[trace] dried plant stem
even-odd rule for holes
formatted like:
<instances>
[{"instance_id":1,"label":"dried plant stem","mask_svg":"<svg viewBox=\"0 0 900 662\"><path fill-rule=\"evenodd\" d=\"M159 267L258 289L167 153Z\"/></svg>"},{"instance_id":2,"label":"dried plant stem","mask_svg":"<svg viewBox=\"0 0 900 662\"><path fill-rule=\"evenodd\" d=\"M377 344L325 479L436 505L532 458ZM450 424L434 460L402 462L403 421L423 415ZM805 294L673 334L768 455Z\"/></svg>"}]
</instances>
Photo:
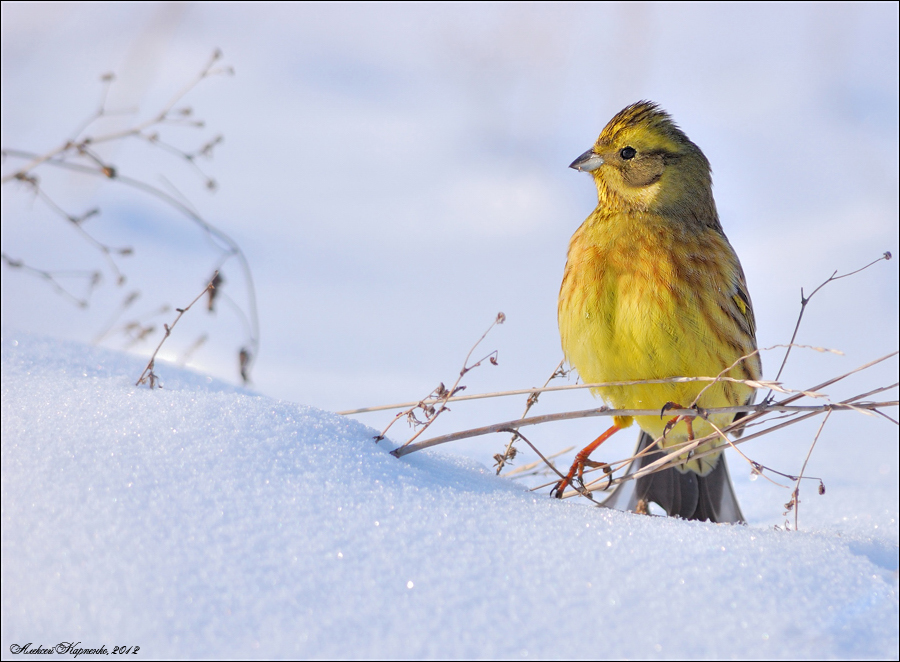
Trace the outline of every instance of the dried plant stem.
<instances>
[{"instance_id":1,"label":"dried plant stem","mask_svg":"<svg viewBox=\"0 0 900 662\"><path fill-rule=\"evenodd\" d=\"M659 416L659 410L641 409L616 409L605 407L544 415L508 421L501 423L465 430L425 440L396 449L393 454L398 457L427 448L463 439L519 429L525 427L553 422L601 416ZM820 414L830 409L855 411L859 409L874 410L881 407L899 406L900 401L895 400L861 405L837 404L828 404L812 406L796 406L776 404L768 405L748 405L705 409L703 413L709 415L724 413L759 413L782 412ZM699 416L702 414L694 409L667 409L666 414L672 416ZM748 416L738 422L736 426L743 427ZM717 436L712 434L709 438Z\"/></svg>"},{"instance_id":2,"label":"dried plant stem","mask_svg":"<svg viewBox=\"0 0 900 662\"><path fill-rule=\"evenodd\" d=\"M606 407L519 419L450 434L421 441L414 444L407 444L393 451L394 456L399 457L418 450L461 439L484 435L546 422L601 416L632 416L659 415L658 411L643 409L613 409ZM829 408L842 409L853 409L858 405L848 406L849 402L815 406L791 406L791 403L799 399L809 392L815 392L860 371L867 369L897 355L897 351L891 353L824 382L809 390L798 392L777 403L770 404L765 402L757 405L705 409L705 414L746 412L748 415L727 427L726 431L739 429L768 413L775 411L793 412L798 413L807 412L807 416L821 414ZM673 416L698 416L700 412L694 409L673 410L666 412ZM897 406L897 400L863 407L869 409L874 409L878 407ZM707 441L717 435L711 435L697 444ZM865 395L853 397L850 401L856 399ZM742 442L751 437L745 437Z\"/></svg>"},{"instance_id":3,"label":"dried plant stem","mask_svg":"<svg viewBox=\"0 0 900 662\"><path fill-rule=\"evenodd\" d=\"M726 427L721 431L690 441L672 445L667 450L669 454L643 467L637 472L607 482L605 477L593 482L588 485L589 490L601 489L593 486L602 481L604 490L613 485L640 478L644 476L681 465L691 460L695 460L721 451L721 448L715 448L696 453L692 453L696 448L719 436L720 432L730 432L742 428L751 416L758 417L766 414L769 409L764 408ZM845 410L852 411L860 407L871 410L881 407L900 405L900 401L893 401L852 405L853 402L869 394L860 394L837 403L813 407L807 412L753 434L743 436L739 439L731 441L731 445L736 446L786 427L827 412ZM579 492L572 491L566 493L563 497L574 496ZM680 458L687 453L692 454L687 458ZM626 465L632 458L622 461ZM793 476L786 476L794 480Z\"/></svg>"},{"instance_id":4,"label":"dried plant stem","mask_svg":"<svg viewBox=\"0 0 900 662\"><path fill-rule=\"evenodd\" d=\"M545 457L541 455L539 460L528 463L515 468L501 475L501 477L509 478L518 476L543 464L548 464L548 461L574 450L575 446L570 446Z\"/></svg>"},{"instance_id":5,"label":"dried plant stem","mask_svg":"<svg viewBox=\"0 0 900 662\"><path fill-rule=\"evenodd\" d=\"M40 187L36 177L26 177L17 178L32 188L36 195L55 213L69 221L70 225L91 245L100 252L114 274L117 283L124 283L125 278L112 256L116 254L121 255L130 255L134 250L129 247L115 248L101 242L83 228L84 221L100 213L98 208L92 209L80 216L76 216L65 211Z\"/></svg>"},{"instance_id":6,"label":"dried plant stem","mask_svg":"<svg viewBox=\"0 0 900 662\"><path fill-rule=\"evenodd\" d=\"M248 342L252 349L250 356L254 359L258 353L259 343L259 327L255 287L249 263L244 253L233 239L223 231L207 222L188 205L166 192L145 182L118 173L113 180L124 185L144 192L173 207L196 225L215 241L218 249L223 251L224 259L220 260L220 265L228 258L233 257L237 259L247 284L247 292L249 313L242 317L250 327ZM104 176L102 172L96 168L61 160L49 159L46 164L87 174ZM29 153L7 149L7 153L23 156Z\"/></svg>"},{"instance_id":7,"label":"dried plant stem","mask_svg":"<svg viewBox=\"0 0 900 662\"><path fill-rule=\"evenodd\" d=\"M518 430L508 429L506 430L501 430L501 432L511 432L515 438L520 438L535 452L544 463L558 475L560 479L564 479L565 477L537 448L534 444L533 444L523 435Z\"/></svg>"},{"instance_id":8,"label":"dried plant stem","mask_svg":"<svg viewBox=\"0 0 900 662\"><path fill-rule=\"evenodd\" d=\"M91 290L101 281L101 275L99 271L76 270L65 270L51 271L39 269L26 264L22 260L11 258L5 253L0 253L0 260L12 269L19 269L45 280L52 286L57 293L81 308L87 308ZM85 280L87 284L88 296L80 298L62 286L58 279L63 277L73 277Z\"/></svg>"},{"instance_id":9,"label":"dried plant stem","mask_svg":"<svg viewBox=\"0 0 900 662\"><path fill-rule=\"evenodd\" d=\"M178 314L170 326L169 324L163 324L165 331L164 336L154 351L147 365L135 385L139 385L147 383L152 390L158 384L159 380L153 371L155 364L155 359L158 353L165 341L171 334L174 327L184 314L200 299L215 288L214 282L218 273L217 271L211 280L199 295L184 308L175 308Z\"/></svg>"},{"instance_id":10,"label":"dried plant stem","mask_svg":"<svg viewBox=\"0 0 900 662\"><path fill-rule=\"evenodd\" d=\"M161 108L142 121L136 121L123 129L103 133L87 132L98 119L120 113L110 112L106 106L110 87L114 79L112 74L103 75L104 88L99 107L77 130L73 136L54 149L42 154L13 149L3 149L3 156L24 160L25 164L2 176L1 183L18 181L30 186L51 211L70 222L85 240L102 252L119 286L125 282L125 277L113 256L131 254L132 249L110 247L95 239L83 226L85 220L100 211L93 210L79 217L68 213L42 189L35 168L51 166L110 180L150 195L179 212L199 227L221 256L215 268L220 271L225 262L233 257L238 261L246 287L246 306L234 306L247 330L247 338L240 352L241 376L248 382L250 369L259 351L259 325L255 287L248 260L237 243L226 234L203 218L183 199L151 184L122 174L117 167L105 160L96 149L98 145L134 138L178 157L205 179L206 186L211 190L216 188L215 182L204 174L198 163L198 157L210 157L214 147L222 141L222 136L215 136L196 150L186 151L166 142L161 138L159 130L171 126L203 128L204 123L194 118L192 108L175 106L203 80L217 75L234 73L231 67L219 64L223 54L217 48L202 69ZM104 335L112 326L112 321L100 335ZM79 305L87 306L87 300L80 300Z\"/></svg>"},{"instance_id":11,"label":"dried plant stem","mask_svg":"<svg viewBox=\"0 0 900 662\"><path fill-rule=\"evenodd\" d=\"M849 273L838 276L836 271L827 279L818 286L813 291L808 297L804 296L803 288L801 288L801 307L790 342L789 342L783 359L775 379L776 382L780 379L797 336L806 307L815 294L829 283L854 275L865 270L877 263L883 260L887 261L893 258L891 252L885 252L878 258L866 265ZM771 397L771 393L766 396Z\"/></svg>"},{"instance_id":12,"label":"dried plant stem","mask_svg":"<svg viewBox=\"0 0 900 662\"><path fill-rule=\"evenodd\" d=\"M376 438L376 442L384 439L385 434L396 421L405 416L414 425L421 426L420 430L413 435L403 446L409 445L429 427L443 411L448 410L446 403L454 395L465 387L460 385L461 378L471 370L481 365L483 361L488 360L493 364L497 364L496 351L492 351L486 356L469 366L469 361L474 351L495 325L504 323L506 316L501 311L488 328L470 349L464 360L463 365L456 380L449 390L441 383L433 390L434 400L430 396L416 403L411 403L412 406L405 411L399 412L383 431ZM426 420L422 422L415 418L414 411L420 407L425 414ZM391 452L399 458L398 452L401 448Z\"/></svg>"},{"instance_id":13,"label":"dried plant stem","mask_svg":"<svg viewBox=\"0 0 900 662\"><path fill-rule=\"evenodd\" d=\"M761 380L743 380L720 375L715 377L709 376L679 377L639 380L590 383L584 384L572 384L561 386L521 389L488 393L453 396L445 400L451 402L501 397L538 394L546 392L552 392L600 388L614 386L630 386L634 385L700 382L719 382L724 381L743 384L758 389L769 389L783 393L801 393L810 397L822 397L815 392L787 390L780 382ZM340 415L353 415L402 408L415 407L421 404L434 404L445 401L439 398L426 398L421 401L398 403L335 412ZM797 347L838 354L843 354L838 350L797 344ZM785 347L785 345L775 345L756 351L766 351ZM740 361L748 357L741 357Z\"/></svg>"},{"instance_id":14,"label":"dried plant stem","mask_svg":"<svg viewBox=\"0 0 900 662\"><path fill-rule=\"evenodd\" d=\"M514 431L503 453L494 455L496 463L496 473L498 476L506 464L512 461L516 454L514 444L519 435ZM563 366L566 360L562 358L542 387L546 389L550 382L557 377L568 372L563 370ZM530 410L537 402L541 392L535 392L530 394L526 402L525 408L520 418L525 418Z\"/></svg>"},{"instance_id":15,"label":"dried plant stem","mask_svg":"<svg viewBox=\"0 0 900 662\"><path fill-rule=\"evenodd\" d=\"M41 155L31 154L27 158L32 158L28 163L0 179L0 184L4 184L14 179L19 179L42 164L64 156L69 153L75 153L96 159L87 146L142 135L144 131L155 125L172 121L169 114L178 102L205 78L223 73L233 73L230 67L214 69L213 65L223 56L217 48L212 55L210 60L200 73L172 98L168 104L150 118L130 128L101 135L88 137L78 141L77 137L95 120L109 113L105 109L105 94L112 79L110 75L103 78L107 85L104 95L104 100L99 108L79 130L75 138ZM23 156L24 152L18 154L10 150L4 150L6 154Z\"/></svg>"},{"instance_id":16,"label":"dried plant stem","mask_svg":"<svg viewBox=\"0 0 900 662\"><path fill-rule=\"evenodd\" d=\"M722 431L691 441L672 445L670 449L674 455L667 456L647 465L633 474L614 480L612 484L631 480L685 463L688 460L680 460L677 456L687 452L691 452L699 446L726 432L734 431L745 428L749 423L766 415L770 411L781 409L788 403L803 397L799 394L791 396L780 403L774 405L763 403L757 405L754 412L731 424ZM861 407L875 412L881 407L898 406L899 401L891 401L858 405L852 403L873 394L895 388L899 385L896 383L853 396L838 403L798 409L797 413L808 412L779 424L730 442L732 447L831 410L857 410ZM894 352L886 356L866 364L844 374L817 385L814 390L823 388L859 371L866 369L898 354ZM690 459L697 459L718 452L717 448L693 454ZM567 496L573 496L578 492L568 492ZM632 460L629 458L621 463L626 464ZM760 466L754 463L755 468Z\"/></svg>"},{"instance_id":17,"label":"dried plant stem","mask_svg":"<svg viewBox=\"0 0 900 662\"><path fill-rule=\"evenodd\" d=\"M832 412L828 411L825 416L817 431L804 460L799 476L797 477L791 500L789 503L793 505L795 518L795 530L799 530L799 490L802 479L813 450L820 436L820 435ZM824 491L824 485L820 482L820 491Z\"/></svg>"}]
</instances>

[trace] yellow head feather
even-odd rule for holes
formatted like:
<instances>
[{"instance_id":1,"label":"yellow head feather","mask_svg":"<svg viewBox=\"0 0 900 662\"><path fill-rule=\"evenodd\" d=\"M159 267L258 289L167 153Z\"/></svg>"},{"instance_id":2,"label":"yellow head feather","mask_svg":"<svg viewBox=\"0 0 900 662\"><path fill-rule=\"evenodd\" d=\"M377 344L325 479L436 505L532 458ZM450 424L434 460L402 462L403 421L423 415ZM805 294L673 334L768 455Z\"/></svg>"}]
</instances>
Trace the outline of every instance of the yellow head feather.
<instances>
[{"instance_id":1,"label":"yellow head feather","mask_svg":"<svg viewBox=\"0 0 900 662\"><path fill-rule=\"evenodd\" d=\"M699 230L705 227L720 228L711 188L711 175L709 162L701 151L658 105L648 101L641 101L625 108L610 120L591 149L572 164L574 168L591 172L597 187L600 205L608 210L665 214Z\"/></svg>"}]
</instances>

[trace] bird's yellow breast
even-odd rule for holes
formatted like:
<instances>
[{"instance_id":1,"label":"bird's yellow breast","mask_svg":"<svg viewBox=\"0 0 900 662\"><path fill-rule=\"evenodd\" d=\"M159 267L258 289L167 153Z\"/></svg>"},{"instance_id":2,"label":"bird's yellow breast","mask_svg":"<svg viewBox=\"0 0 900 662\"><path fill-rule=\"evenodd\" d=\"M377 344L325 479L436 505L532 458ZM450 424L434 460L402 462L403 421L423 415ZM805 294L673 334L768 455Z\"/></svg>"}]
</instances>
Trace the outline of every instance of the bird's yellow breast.
<instances>
[{"instance_id":1,"label":"bird's yellow breast","mask_svg":"<svg viewBox=\"0 0 900 662\"><path fill-rule=\"evenodd\" d=\"M586 383L716 375L754 349L753 344L721 341L742 337L734 318L733 284L739 279L740 265L725 237L714 230L690 231L655 214L604 213L599 210L593 213L572 237L559 300L558 316L564 355ZM595 391L615 408L661 409L668 401L689 407L707 383L684 383L605 387ZM707 390L698 403L702 408L743 404L751 398L752 388L740 384L720 383ZM666 421L659 416L642 416L635 419L642 428L656 438L660 436ZM741 366L728 375L736 378L758 377L758 371ZM669 434L670 439L683 440L688 432L682 422ZM713 430L699 419L693 426L698 437ZM712 419L719 426L730 423L732 414ZM725 256L715 261L706 257L711 255Z\"/></svg>"}]
</instances>

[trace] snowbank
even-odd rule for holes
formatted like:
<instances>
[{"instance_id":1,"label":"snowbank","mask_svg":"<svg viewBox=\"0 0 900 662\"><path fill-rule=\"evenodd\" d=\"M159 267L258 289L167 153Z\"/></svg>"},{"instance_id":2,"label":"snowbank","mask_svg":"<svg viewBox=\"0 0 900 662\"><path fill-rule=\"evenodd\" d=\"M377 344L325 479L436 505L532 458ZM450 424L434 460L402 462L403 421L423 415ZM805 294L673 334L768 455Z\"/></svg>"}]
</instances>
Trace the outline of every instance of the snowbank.
<instances>
[{"instance_id":1,"label":"snowbank","mask_svg":"<svg viewBox=\"0 0 900 662\"><path fill-rule=\"evenodd\" d=\"M825 531L791 533L748 526L726 526L633 515L537 496L468 460L443 454L418 453L398 461L388 454L390 445L373 443L374 430L335 414L260 396L169 366L159 369L165 388L153 391L132 386L143 365L139 358L19 333L5 333L2 342L2 651L11 659L10 646L80 641L83 647L138 645L140 657L537 658L898 658L897 548L895 539Z\"/></svg>"}]
</instances>

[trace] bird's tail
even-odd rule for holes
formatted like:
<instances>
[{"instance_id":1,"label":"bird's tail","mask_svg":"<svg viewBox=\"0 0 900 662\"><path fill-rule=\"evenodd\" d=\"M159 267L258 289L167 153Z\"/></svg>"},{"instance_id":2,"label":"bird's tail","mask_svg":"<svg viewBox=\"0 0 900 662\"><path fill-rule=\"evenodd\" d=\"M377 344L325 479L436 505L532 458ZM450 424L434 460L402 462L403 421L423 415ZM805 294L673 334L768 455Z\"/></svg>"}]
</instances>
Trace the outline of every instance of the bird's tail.
<instances>
[{"instance_id":1,"label":"bird's tail","mask_svg":"<svg viewBox=\"0 0 900 662\"><path fill-rule=\"evenodd\" d=\"M653 501L663 508L669 515L691 520L705 520L722 523L744 523L744 519L734 491L723 452L719 457L715 468L704 477L689 471L684 473L672 468L619 484L614 492L601 504L611 508L635 512L645 512L648 504ZM656 450L632 461L626 475L633 474L643 467L662 457L664 451ZM642 431L638 441L636 455L654 442L651 436Z\"/></svg>"}]
</instances>

